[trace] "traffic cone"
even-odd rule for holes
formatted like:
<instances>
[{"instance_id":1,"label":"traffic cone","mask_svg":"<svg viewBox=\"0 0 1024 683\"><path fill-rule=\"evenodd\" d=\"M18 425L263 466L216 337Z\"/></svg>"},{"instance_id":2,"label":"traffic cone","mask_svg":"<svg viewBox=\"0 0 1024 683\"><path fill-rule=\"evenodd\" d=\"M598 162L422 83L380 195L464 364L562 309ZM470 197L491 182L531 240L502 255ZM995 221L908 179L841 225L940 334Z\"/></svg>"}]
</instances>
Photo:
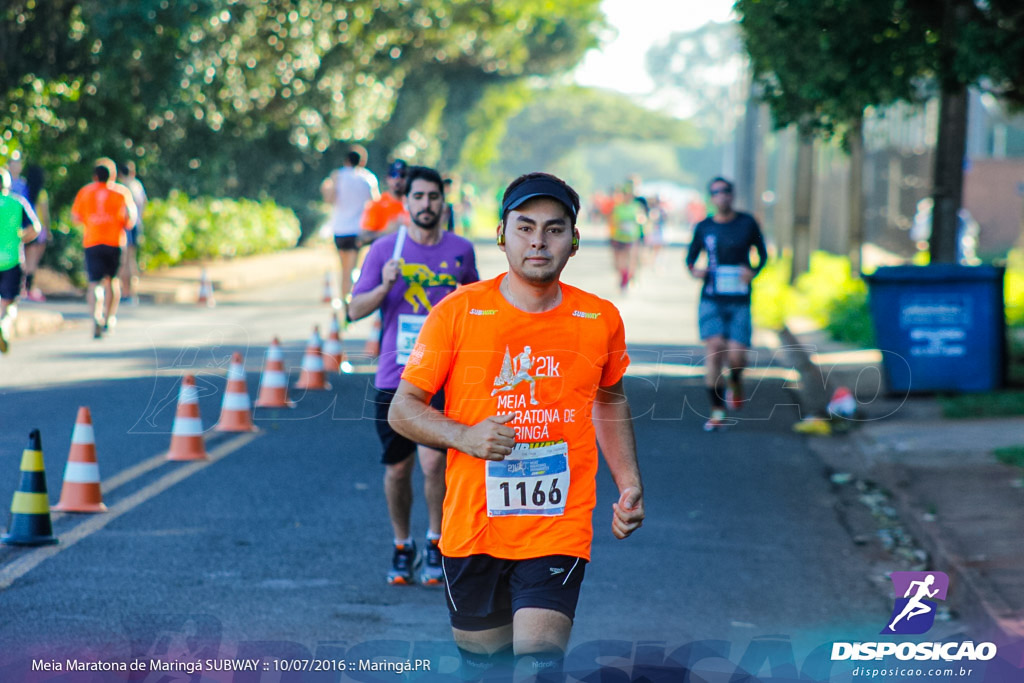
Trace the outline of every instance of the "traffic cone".
<instances>
[{"instance_id":1,"label":"traffic cone","mask_svg":"<svg viewBox=\"0 0 1024 683\"><path fill-rule=\"evenodd\" d=\"M236 352L232 357L227 376L227 385L222 405L221 415L217 424L214 429L220 432L251 432L258 431L252 421L250 400L248 393L244 368L241 354Z\"/></svg>"},{"instance_id":2,"label":"traffic cone","mask_svg":"<svg viewBox=\"0 0 1024 683\"><path fill-rule=\"evenodd\" d=\"M326 271L324 277L323 286L322 303L333 303L333 291L330 271Z\"/></svg>"},{"instance_id":3,"label":"traffic cone","mask_svg":"<svg viewBox=\"0 0 1024 683\"><path fill-rule=\"evenodd\" d=\"M213 284L209 277L205 267L201 272L201 276L199 292L197 304L209 307L215 306Z\"/></svg>"},{"instance_id":4,"label":"traffic cone","mask_svg":"<svg viewBox=\"0 0 1024 683\"><path fill-rule=\"evenodd\" d=\"M98 513L108 510L102 500L99 471L96 455L93 427L89 408L83 406L79 408L72 436L71 446L65 470L60 500L52 509L65 512Z\"/></svg>"},{"instance_id":5,"label":"traffic cone","mask_svg":"<svg viewBox=\"0 0 1024 683\"><path fill-rule=\"evenodd\" d=\"M8 533L0 537L0 542L9 545L35 546L57 544L58 540L53 536L45 477L45 470L39 429L33 429L30 434L28 447L23 451L21 466L22 477L19 487L14 494L11 506L11 516L8 528Z\"/></svg>"},{"instance_id":6,"label":"traffic cone","mask_svg":"<svg viewBox=\"0 0 1024 683\"><path fill-rule=\"evenodd\" d=\"M259 407L280 408L294 408L295 404L287 398L288 384L288 378L283 366L283 355L280 348L278 339L275 337L272 341L267 353L263 372L261 377L260 390L255 406Z\"/></svg>"},{"instance_id":7,"label":"traffic cone","mask_svg":"<svg viewBox=\"0 0 1024 683\"><path fill-rule=\"evenodd\" d=\"M207 455L202 434L203 431L198 402L198 393L193 375L187 373L182 380L177 409L172 429L171 443L166 459L176 461L190 461L207 459Z\"/></svg>"},{"instance_id":8,"label":"traffic cone","mask_svg":"<svg viewBox=\"0 0 1024 683\"><path fill-rule=\"evenodd\" d=\"M334 373L340 370L341 364L345 357L342 344L340 327L336 315L332 315L329 330L329 336L324 344L323 351L323 360L325 371Z\"/></svg>"},{"instance_id":9,"label":"traffic cone","mask_svg":"<svg viewBox=\"0 0 1024 683\"><path fill-rule=\"evenodd\" d=\"M331 390L331 385L327 382L322 351L322 344L319 332L319 327L315 326L308 342L302 365L302 369L299 380L296 385L296 389L311 390Z\"/></svg>"}]
</instances>

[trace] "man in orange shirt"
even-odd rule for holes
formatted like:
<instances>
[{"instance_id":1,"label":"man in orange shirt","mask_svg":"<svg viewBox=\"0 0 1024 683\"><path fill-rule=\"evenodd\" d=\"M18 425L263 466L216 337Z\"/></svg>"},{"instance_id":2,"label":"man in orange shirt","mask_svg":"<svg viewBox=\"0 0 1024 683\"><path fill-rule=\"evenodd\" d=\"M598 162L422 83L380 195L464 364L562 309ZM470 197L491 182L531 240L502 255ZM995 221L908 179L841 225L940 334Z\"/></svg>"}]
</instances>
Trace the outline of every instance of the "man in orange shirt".
<instances>
[{"instance_id":1,"label":"man in orange shirt","mask_svg":"<svg viewBox=\"0 0 1024 683\"><path fill-rule=\"evenodd\" d=\"M74 223L82 228L88 284L87 291L87 305L94 318L93 338L98 339L116 323L116 313L120 295L120 284L117 276L121 260L121 249L126 243L126 231L136 224L137 214L135 204L128 189L116 183L117 171L113 160L103 158L97 161L93 174L94 181L79 190L72 205L71 216ZM97 289L103 287L104 302L102 316L97 303Z\"/></svg>"},{"instance_id":2,"label":"man in orange shirt","mask_svg":"<svg viewBox=\"0 0 1024 683\"><path fill-rule=\"evenodd\" d=\"M360 239L362 245L370 244L379 238L396 231L401 224L408 225L410 220L403 201L407 190L406 183L407 164L404 160L398 159L390 165L386 178L387 189L378 199L368 202L364 209Z\"/></svg>"},{"instance_id":3,"label":"man in orange shirt","mask_svg":"<svg viewBox=\"0 0 1024 683\"><path fill-rule=\"evenodd\" d=\"M590 558L599 445L621 495L612 506L612 533L619 539L629 536L644 520L643 496L630 412L621 383L629 361L621 317L613 304L560 281L560 274L580 242L575 226L579 197L567 184L550 174L534 173L517 178L504 193L496 239L510 263L506 275L460 288L435 306L422 328L390 410L389 420L394 429L413 441L448 449L441 546L451 625L467 675L479 677L523 658L539 680L559 679L585 567ZM430 407L431 396L444 389L444 413Z\"/></svg>"}]
</instances>

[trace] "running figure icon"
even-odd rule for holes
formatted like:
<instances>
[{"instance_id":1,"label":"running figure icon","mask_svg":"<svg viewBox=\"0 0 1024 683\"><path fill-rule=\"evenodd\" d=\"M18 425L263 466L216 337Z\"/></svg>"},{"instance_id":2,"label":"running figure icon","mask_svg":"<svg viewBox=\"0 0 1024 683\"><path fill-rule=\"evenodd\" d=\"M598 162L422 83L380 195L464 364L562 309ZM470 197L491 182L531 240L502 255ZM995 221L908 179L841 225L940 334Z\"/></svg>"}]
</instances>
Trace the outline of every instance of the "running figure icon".
<instances>
[{"instance_id":1,"label":"running figure icon","mask_svg":"<svg viewBox=\"0 0 1024 683\"><path fill-rule=\"evenodd\" d=\"M523 380L529 383L531 406L540 404L535 397L536 389L536 379L547 377L543 375L530 376L529 372L533 367L532 350L530 346L525 346L523 352L516 356L515 363L517 367L513 371L513 363L507 347L500 374L493 380L496 387L491 393L492 397L502 392L512 392Z\"/></svg>"},{"instance_id":2,"label":"running figure icon","mask_svg":"<svg viewBox=\"0 0 1024 683\"><path fill-rule=\"evenodd\" d=\"M904 619L908 621L915 616L926 614L932 611L933 607L923 602L923 598L933 598L940 592L939 588L929 590L936 580L934 574L928 574L923 581L912 581L903 597L910 598L904 608L899 614L889 625L889 630L895 632L895 627L898 622ZM916 589L916 593L911 598L911 594Z\"/></svg>"}]
</instances>

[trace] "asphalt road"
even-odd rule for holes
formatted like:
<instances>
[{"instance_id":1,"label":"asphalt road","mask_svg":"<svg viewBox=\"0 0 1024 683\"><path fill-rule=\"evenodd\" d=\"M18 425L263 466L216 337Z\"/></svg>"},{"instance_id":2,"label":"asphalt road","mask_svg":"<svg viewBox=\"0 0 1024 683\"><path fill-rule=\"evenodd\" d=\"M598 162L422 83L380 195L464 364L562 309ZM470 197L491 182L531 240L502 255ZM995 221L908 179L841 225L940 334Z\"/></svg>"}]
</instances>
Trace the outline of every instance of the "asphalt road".
<instances>
[{"instance_id":1,"label":"asphalt road","mask_svg":"<svg viewBox=\"0 0 1024 683\"><path fill-rule=\"evenodd\" d=\"M0 502L9 500L19 480L18 465L30 428L41 429L51 504L57 500L78 405L91 407L108 514L54 516L54 529L62 544L46 550L0 547L0 680L13 680L34 658L64 661L73 654L95 660L267 656L303 659L434 653L434 670L453 667L443 595L438 589L386 585L391 539L381 489L382 474L372 422L364 416L373 378L367 374L333 376L331 392L292 392L295 410L257 410L257 436L206 435L211 461L197 465L164 462L181 373L196 373L204 426L217 421L230 352L245 354L250 395L255 396L265 346L272 335L280 335L294 382L311 325L326 326L330 310L318 303L319 275L308 280L220 299L216 309L142 306L123 310L116 335L93 342L85 325L18 343L0 365ZM892 602L867 580L871 569L840 524L822 467L790 426L799 417L782 368L772 367L770 351L758 354L763 369L749 371L753 405L729 431L706 435L701 428L707 403L699 374L694 313L697 288L678 271L679 250L668 250L627 297L615 293L607 250L584 249L565 278L614 299L623 311L635 366L625 381L634 410L649 519L633 538L617 542L610 533L611 503L618 497L606 469L600 471L593 552L579 607L569 662L658 663L674 651L677 659L706 649L704 666L726 677L741 663L751 671L806 671L813 649L834 640L874 640L889 614ZM501 255L482 247L481 274L499 273ZM234 680L300 680L273 669ZM351 329L346 344L357 354L366 323ZM425 514L418 499L412 524L418 538L425 530ZM142 671L135 680L199 680L180 673L168 678ZM301 680L338 680L337 671ZM209 674L201 680L232 680L227 674Z\"/></svg>"}]
</instances>

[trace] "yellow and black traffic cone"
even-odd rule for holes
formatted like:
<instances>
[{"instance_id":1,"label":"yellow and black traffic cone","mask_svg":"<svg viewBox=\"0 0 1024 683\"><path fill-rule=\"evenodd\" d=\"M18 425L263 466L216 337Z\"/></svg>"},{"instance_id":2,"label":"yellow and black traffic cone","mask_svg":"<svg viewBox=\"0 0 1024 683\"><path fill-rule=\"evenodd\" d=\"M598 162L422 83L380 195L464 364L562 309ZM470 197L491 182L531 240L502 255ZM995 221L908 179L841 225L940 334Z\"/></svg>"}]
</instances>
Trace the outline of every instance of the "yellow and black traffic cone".
<instances>
[{"instance_id":1,"label":"yellow and black traffic cone","mask_svg":"<svg viewBox=\"0 0 1024 683\"><path fill-rule=\"evenodd\" d=\"M58 539L53 536L50 514L40 433L37 428L30 433L28 447L24 450L21 465L22 478L18 490L14 493L11 509L11 516L8 533L0 537L0 542L9 545L38 546L58 543Z\"/></svg>"}]
</instances>

